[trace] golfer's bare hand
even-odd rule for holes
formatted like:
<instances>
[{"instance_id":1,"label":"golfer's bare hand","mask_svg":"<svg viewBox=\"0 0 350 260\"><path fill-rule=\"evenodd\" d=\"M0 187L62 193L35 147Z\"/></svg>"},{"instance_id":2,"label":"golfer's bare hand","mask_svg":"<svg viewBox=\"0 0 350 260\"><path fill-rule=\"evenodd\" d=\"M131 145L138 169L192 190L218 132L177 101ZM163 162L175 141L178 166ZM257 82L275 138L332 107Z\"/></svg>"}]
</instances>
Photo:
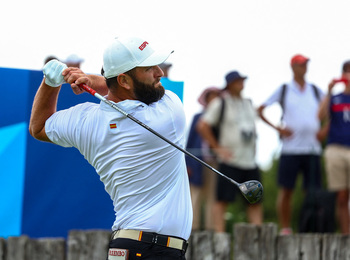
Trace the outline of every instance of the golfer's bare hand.
<instances>
[{"instance_id":1,"label":"golfer's bare hand","mask_svg":"<svg viewBox=\"0 0 350 260\"><path fill-rule=\"evenodd\" d=\"M62 74L64 76L64 80L71 85L71 87L74 93L77 94L77 95L82 93L84 92L86 92L77 85L84 83L88 85L90 84L90 81L87 76L81 69L74 67L70 67L66 69L65 69Z\"/></svg>"}]
</instances>

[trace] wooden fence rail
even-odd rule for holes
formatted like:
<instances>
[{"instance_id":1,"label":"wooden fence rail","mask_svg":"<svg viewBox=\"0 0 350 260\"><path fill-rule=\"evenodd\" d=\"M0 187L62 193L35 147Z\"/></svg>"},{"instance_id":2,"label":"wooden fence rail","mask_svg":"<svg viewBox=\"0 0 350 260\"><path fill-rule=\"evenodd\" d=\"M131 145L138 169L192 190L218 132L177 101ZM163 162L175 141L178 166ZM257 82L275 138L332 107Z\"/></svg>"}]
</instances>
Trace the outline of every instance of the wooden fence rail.
<instances>
[{"instance_id":1,"label":"wooden fence rail","mask_svg":"<svg viewBox=\"0 0 350 260\"><path fill-rule=\"evenodd\" d=\"M244 223L234 225L232 237L229 233L216 234L208 231L197 232L193 232L189 241L189 246L186 256L187 260L301 260L350 260L350 236L335 234L298 234L287 236L278 236L277 225L273 223L266 223L260 227ZM67 241L62 238L53 238L31 239L27 236L9 237L8 239L0 238L0 260L104 260L107 258L108 244L110 232L105 230L91 230L85 231L73 230L69 232Z\"/></svg>"}]
</instances>

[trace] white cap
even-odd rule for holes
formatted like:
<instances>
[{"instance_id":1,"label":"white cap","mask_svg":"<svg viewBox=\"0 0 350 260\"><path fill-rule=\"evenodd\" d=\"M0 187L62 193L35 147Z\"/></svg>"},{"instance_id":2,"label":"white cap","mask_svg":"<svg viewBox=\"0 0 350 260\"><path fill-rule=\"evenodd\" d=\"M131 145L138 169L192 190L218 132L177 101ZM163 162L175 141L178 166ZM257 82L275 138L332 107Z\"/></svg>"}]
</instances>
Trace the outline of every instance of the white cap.
<instances>
[{"instance_id":1,"label":"white cap","mask_svg":"<svg viewBox=\"0 0 350 260\"><path fill-rule=\"evenodd\" d=\"M103 63L104 77L108 79L119 75L132 69L136 67L145 67L158 65L164 62L169 56L173 51L162 53L153 50L149 43L141 38L133 37L129 37L125 38L121 37L118 37L105 49L103 57Z\"/></svg>"},{"instance_id":2,"label":"white cap","mask_svg":"<svg viewBox=\"0 0 350 260\"><path fill-rule=\"evenodd\" d=\"M74 54L70 55L69 55L66 60L65 62L68 63L81 63L85 60L81 58L77 55L75 54Z\"/></svg>"}]
</instances>

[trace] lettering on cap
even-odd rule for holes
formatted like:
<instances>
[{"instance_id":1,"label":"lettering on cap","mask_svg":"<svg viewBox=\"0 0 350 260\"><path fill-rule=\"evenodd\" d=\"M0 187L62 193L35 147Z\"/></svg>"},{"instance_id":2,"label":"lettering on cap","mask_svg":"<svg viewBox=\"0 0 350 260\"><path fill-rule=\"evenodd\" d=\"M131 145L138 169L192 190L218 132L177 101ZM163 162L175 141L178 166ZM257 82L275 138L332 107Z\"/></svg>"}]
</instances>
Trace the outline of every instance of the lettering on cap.
<instances>
[{"instance_id":1,"label":"lettering on cap","mask_svg":"<svg viewBox=\"0 0 350 260\"><path fill-rule=\"evenodd\" d=\"M139 48L141 51L145 49L144 48L148 45L148 41L147 43L146 41L142 43L139 47Z\"/></svg>"}]
</instances>

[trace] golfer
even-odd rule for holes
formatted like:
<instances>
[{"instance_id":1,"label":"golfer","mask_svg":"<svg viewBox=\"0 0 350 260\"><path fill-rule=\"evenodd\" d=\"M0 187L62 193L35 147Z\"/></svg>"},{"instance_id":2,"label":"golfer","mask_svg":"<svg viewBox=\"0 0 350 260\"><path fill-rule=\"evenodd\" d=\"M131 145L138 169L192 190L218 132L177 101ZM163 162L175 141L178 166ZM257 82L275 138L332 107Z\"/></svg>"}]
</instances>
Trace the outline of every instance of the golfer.
<instances>
[{"instance_id":1,"label":"golfer","mask_svg":"<svg viewBox=\"0 0 350 260\"><path fill-rule=\"evenodd\" d=\"M103 102L97 104L89 102L77 105L65 110L56 111L57 101L61 86L65 82L70 83L75 93L83 92L77 86L83 83L91 87L121 108L179 146L185 147L185 116L180 99L173 93L164 89L160 82L163 73L158 65L162 63L169 57L170 53L159 53L152 48L148 41L135 37L120 37L113 40L104 51L102 76L86 75L78 68L66 68L66 65L56 60L48 62L43 69L45 77L36 94L33 104L29 128L31 135L39 140L53 143L65 147L75 147L95 169L113 202L116 217L112 229L112 236L109 247L108 259L184 259L192 222L192 209L187 172L183 153Z\"/></svg>"}]
</instances>

